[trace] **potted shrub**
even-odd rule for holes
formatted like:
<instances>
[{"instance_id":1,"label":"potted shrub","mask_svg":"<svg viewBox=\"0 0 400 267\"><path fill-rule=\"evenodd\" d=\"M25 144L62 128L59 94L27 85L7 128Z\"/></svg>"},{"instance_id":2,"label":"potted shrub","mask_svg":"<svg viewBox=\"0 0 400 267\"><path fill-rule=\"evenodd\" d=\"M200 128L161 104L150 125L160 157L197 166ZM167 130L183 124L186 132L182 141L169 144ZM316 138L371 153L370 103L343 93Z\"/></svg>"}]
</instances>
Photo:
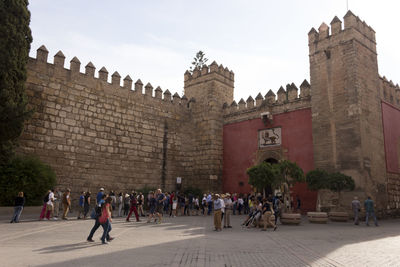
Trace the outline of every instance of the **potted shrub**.
<instances>
[{"instance_id":1,"label":"potted shrub","mask_svg":"<svg viewBox=\"0 0 400 267\"><path fill-rule=\"evenodd\" d=\"M341 192L345 190L350 190L350 191L354 190L355 186L354 179L353 181L352 177L346 175L339 172L337 172L329 174L328 181L328 189L334 192L338 192L338 205L336 209L336 211L333 211L329 213L329 218L333 221L344 221L342 222L348 221L349 217L349 216L348 212L341 210L340 204L341 202Z\"/></svg>"},{"instance_id":2,"label":"potted shrub","mask_svg":"<svg viewBox=\"0 0 400 267\"><path fill-rule=\"evenodd\" d=\"M317 199L316 212L308 212L307 215L309 222L314 223L327 223L328 219L328 213L326 212L321 212L321 203L319 190L324 189L328 189L328 185L329 175L326 171L318 169L311 171L307 173L306 177L306 181L308 188L312 191L317 191Z\"/></svg>"},{"instance_id":3,"label":"potted shrub","mask_svg":"<svg viewBox=\"0 0 400 267\"><path fill-rule=\"evenodd\" d=\"M295 163L287 160L284 160L276 164L278 171L278 180L283 186L284 190L283 195L285 203L284 207L288 206L288 208L282 212L280 220L284 224L292 224L296 225L300 224L301 220L301 213L293 213L292 210L290 198L291 196L290 188L296 183L305 181L304 177L304 173L302 169Z\"/></svg>"}]
</instances>

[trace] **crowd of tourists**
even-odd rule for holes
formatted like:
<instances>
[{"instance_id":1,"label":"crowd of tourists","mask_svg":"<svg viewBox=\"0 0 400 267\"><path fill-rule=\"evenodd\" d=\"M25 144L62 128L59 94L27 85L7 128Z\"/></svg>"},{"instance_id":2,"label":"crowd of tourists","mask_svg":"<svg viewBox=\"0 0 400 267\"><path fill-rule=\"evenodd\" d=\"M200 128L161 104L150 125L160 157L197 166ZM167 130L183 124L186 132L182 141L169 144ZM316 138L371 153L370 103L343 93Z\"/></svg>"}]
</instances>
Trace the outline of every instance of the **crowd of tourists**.
<instances>
[{"instance_id":1,"label":"crowd of tourists","mask_svg":"<svg viewBox=\"0 0 400 267\"><path fill-rule=\"evenodd\" d=\"M88 242L94 242L93 235L101 225L103 229L102 243L106 244L113 239L109 234L112 228L111 224L114 217L125 217L128 223L133 213L136 221L141 222L140 217L147 217L147 223L153 223L161 224L164 216L174 217L179 216L194 216L198 215L207 216L213 215L214 225L214 231L220 231L224 228L232 228L231 221L231 215L247 215L242 224L243 227L258 227L265 232L270 225L274 232L277 228L277 222L280 217L285 205L282 196L278 195L265 197L261 194L217 194L209 193L199 196L192 193L172 192L163 193L160 189L148 192L146 195L141 192L132 191L128 193L110 191L106 193L103 187L92 197L91 192L82 192L77 200L77 219L96 219L87 239ZM71 190L67 188L64 192L59 189L48 191L43 199L43 206L38 220L57 220L60 215L62 220L68 220L68 214L71 210ZM10 223L18 223L25 203L24 193L20 191L15 199L14 213ZM369 197L364 203L366 214L366 225L370 216L377 226L373 200ZM358 214L362 208L356 196L351 204L354 212L355 224L359 224ZM297 209L300 209L300 200L297 196Z\"/></svg>"}]
</instances>

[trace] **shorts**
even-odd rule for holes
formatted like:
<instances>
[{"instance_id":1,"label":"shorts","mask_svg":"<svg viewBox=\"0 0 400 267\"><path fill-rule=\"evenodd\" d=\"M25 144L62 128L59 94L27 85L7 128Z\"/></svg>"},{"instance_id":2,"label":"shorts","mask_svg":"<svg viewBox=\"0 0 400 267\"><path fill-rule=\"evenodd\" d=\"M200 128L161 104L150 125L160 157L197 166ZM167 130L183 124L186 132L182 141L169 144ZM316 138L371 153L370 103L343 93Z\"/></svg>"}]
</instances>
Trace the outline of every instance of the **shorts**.
<instances>
[{"instance_id":1,"label":"shorts","mask_svg":"<svg viewBox=\"0 0 400 267\"><path fill-rule=\"evenodd\" d=\"M157 205L157 207L156 212L161 213L163 212L163 205Z\"/></svg>"}]
</instances>

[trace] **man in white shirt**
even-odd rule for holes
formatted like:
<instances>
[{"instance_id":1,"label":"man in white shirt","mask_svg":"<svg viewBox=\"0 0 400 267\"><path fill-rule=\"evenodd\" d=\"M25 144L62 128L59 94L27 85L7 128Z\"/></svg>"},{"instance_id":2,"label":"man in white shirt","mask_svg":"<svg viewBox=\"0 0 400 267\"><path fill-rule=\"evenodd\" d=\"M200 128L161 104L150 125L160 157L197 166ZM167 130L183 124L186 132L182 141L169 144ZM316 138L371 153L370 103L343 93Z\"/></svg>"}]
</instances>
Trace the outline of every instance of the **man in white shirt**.
<instances>
[{"instance_id":1,"label":"man in white shirt","mask_svg":"<svg viewBox=\"0 0 400 267\"><path fill-rule=\"evenodd\" d=\"M53 216L54 209L54 205L53 203L55 199L54 198L54 189L51 189L48 198L48 202L46 204L46 216L47 220L50 220L50 217L53 217L55 219Z\"/></svg>"}]
</instances>

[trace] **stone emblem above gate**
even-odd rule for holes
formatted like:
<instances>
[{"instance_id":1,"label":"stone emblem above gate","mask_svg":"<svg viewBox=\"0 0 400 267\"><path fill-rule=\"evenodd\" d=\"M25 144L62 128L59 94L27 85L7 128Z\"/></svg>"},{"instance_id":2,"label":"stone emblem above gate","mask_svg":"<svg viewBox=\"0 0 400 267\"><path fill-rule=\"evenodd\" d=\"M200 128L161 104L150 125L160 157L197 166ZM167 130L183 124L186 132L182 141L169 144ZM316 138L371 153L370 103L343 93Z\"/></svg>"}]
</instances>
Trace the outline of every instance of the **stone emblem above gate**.
<instances>
[{"instance_id":1,"label":"stone emblem above gate","mask_svg":"<svg viewBox=\"0 0 400 267\"><path fill-rule=\"evenodd\" d=\"M281 128L279 127L275 128L273 128L261 130L259 131L258 138L259 148L262 148L272 146L276 146L281 145Z\"/></svg>"}]
</instances>

